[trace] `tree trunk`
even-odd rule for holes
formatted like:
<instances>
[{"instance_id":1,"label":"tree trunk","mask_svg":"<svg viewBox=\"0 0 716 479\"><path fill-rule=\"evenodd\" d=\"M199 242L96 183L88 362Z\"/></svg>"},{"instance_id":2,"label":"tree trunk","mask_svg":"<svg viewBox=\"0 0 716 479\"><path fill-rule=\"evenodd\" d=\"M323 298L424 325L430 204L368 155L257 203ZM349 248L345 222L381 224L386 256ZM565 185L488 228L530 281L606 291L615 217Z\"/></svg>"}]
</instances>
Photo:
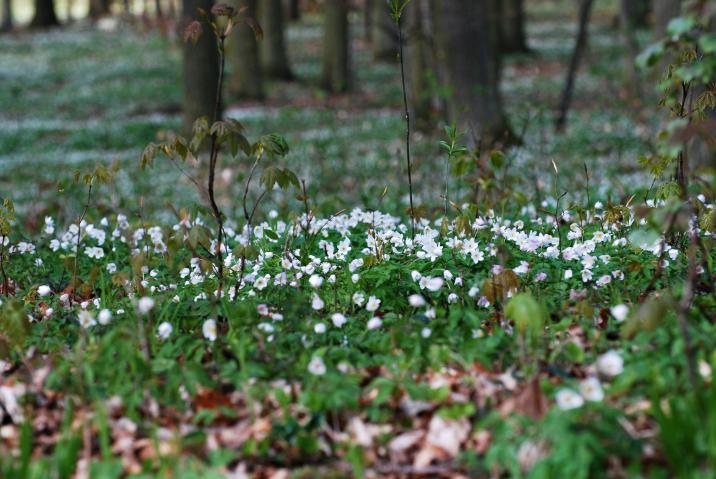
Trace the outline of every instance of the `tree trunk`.
<instances>
[{"instance_id":1,"label":"tree trunk","mask_svg":"<svg viewBox=\"0 0 716 479\"><path fill-rule=\"evenodd\" d=\"M626 47L626 70L629 83L635 98L640 101L643 97L643 93L641 87L641 79L635 64L635 60L640 52L639 45L636 36L637 29L646 25L648 13L649 5L647 1L621 0L619 16L619 22L620 28ZM645 11L636 11L636 6L640 5L645 8Z\"/></svg>"},{"instance_id":2,"label":"tree trunk","mask_svg":"<svg viewBox=\"0 0 716 479\"><path fill-rule=\"evenodd\" d=\"M667 26L672 19L680 15L681 11L681 0L653 0L654 18L654 40L661 40L666 34Z\"/></svg>"},{"instance_id":3,"label":"tree trunk","mask_svg":"<svg viewBox=\"0 0 716 479\"><path fill-rule=\"evenodd\" d=\"M364 38L365 42L369 44L372 43L372 35L373 13L373 2L376 0L364 0Z\"/></svg>"},{"instance_id":4,"label":"tree trunk","mask_svg":"<svg viewBox=\"0 0 716 479\"><path fill-rule=\"evenodd\" d=\"M2 0L2 22L0 25L0 31L9 31L13 29L12 9L11 0Z\"/></svg>"},{"instance_id":5,"label":"tree trunk","mask_svg":"<svg viewBox=\"0 0 716 479\"><path fill-rule=\"evenodd\" d=\"M259 0L259 9L260 23L264 32L264 39L259 45L259 49L261 64L264 73L267 77L284 80L291 80L293 77L289 64L286 50L284 24L282 0Z\"/></svg>"},{"instance_id":6,"label":"tree trunk","mask_svg":"<svg viewBox=\"0 0 716 479\"><path fill-rule=\"evenodd\" d=\"M30 25L32 28L41 28L55 26L60 24L55 13L54 0L35 0L35 13Z\"/></svg>"},{"instance_id":7,"label":"tree trunk","mask_svg":"<svg viewBox=\"0 0 716 479\"><path fill-rule=\"evenodd\" d=\"M350 89L351 84L350 75L350 62L348 17L348 0L326 0L324 4L325 14L322 86L332 93L344 92Z\"/></svg>"},{"instance_id":8,"label":"tree trunk","mask_svg":"<svg viewBox=\"0 0 716 479\"><path fill-rule=\"evenodd\" d=\"M582 0L580 7L578 34L569 67L565 87L563 91L555 124L557 131L561 131L565 128L569 108L571 103L576 76L587 44L588 36L588 25L594 0Z\"/></svg>"},{"instance_id":9,"label":"tree trunk","mask_svg":"<svg viewBox=\"0 0 716 479\"><path fill-rule=\"evenodd\" d=\"M488 0L432 0L432 5L438 62L441 72L441 80L450 91L447 101L448 112L451 119L457 123L462 130L470 132L472 139L489 145L500 141L509 142L514 140L503 112L499 89L499 59L496 51L495 36L495 27L490 20L490 6Z\"/></svg>"},{"instance_id":10,"label":"tree trunk","mask_svg":"<svg viewBox=\"0 0 716 479\"><path fill-rule=\"evenodd\" d=\"M298 21L300 18L300 0L289 0L288 7L288 18L292 21Z\"/></svg>"},{"instance_id":11,"label":"tree trunk","mask_svg":"<svg viewBox=\"0 0 716 479\"><path fill-rule=\"evenodd\" d=\"M631 29L635 29L644 28L648 26L649 15L651 8L649 0L621 0L620 11L620 23L627 25Z\"/></svg>"},{"instance_id":12,"label":"tree trunk","mask_svg":"<svg viewBox=\"0 0 716 479\"><path fill-rule=\"evenodd\" d=\"M379 0L374 0L372 3L371 19L372 23L371 27L372 51L375 60L382 61L395 61L397 57L397 30L396 25L391 17L388 5L385 1Z\"/></svg>"},{"instance_id":13,"label":"tree trunk","mask_svg":"<svg viewBox=\"0 0 716 479\"><path fill-rule=\"evenodd\" d=\"M218 64L219 60L216 41L211 31L205 29L195 46L191 41L184 43L183 56L183 76L184 82L183 105L183 131L188 135L191 131L192 125L198 117L207 116L210 122L213 116L217 92L219 69ZM183 24L187 25L192 21L200 18L197 9L201 8L208 13L213 5L213 0L183 0L182 4L184 20Z\"/></svg>"},{"instance_id":14,"label":"tree trunk","mask_svg":"<svg viewBox=\"0 0 716 479\"><path fill-rule=\"evenodd\" d=\"M155 13L158 19L159 18L163 18L163 11L161 3L161 0L155 0Z\"/></svg>"},{"instance_id":15,"label":"tree trunk","mask_svg":"<svg viewBox=\"0 0 716 479\"><path fill-rule=\"evenodd\" d=\"M90 0L89 10L89 14L90 18L95 19L108 14L110 11L110 0Z\"/></svg>"},{"instance_id":16,"label":"tree trunk","mask_svg":"<svg viewBox=\"0 0 716 479\"><path fill-rule=\"evenodd\" d=\"M253 99L260 100L264 98L263 79L259 55L258 42L252 29L245 25L238 25L235 30L229 38L231 50L229 56L232 74L230 84L232 92L245 99ZM257 18L257 0L242 1L234 6L244 5L248 7L245 13L248 17Z\"/></svg>"},{"instance_id":17,"label":"tree trunk","mask_svg":"<svg viewBox=\"0 0 716 479\"><path fill-rule=\"evenodd\" d=\"M406 68L407 72L409 113L413 121L414 129L426 131L430 128L432 121L431 115L432 105L428 81L428 74L432 70L431 66L430 44L428 36L429 31L425 18L429 12L425 0L413 0L407 7L405 12L407 41L404 47Z\"/></svg>"},{"instance_id":18,"label":"tree trunk","mask_svg":"<svg viewBox=\"0 0 716 479\"><path fill-rule=\"evenodd\" d=\"M524 0L498 0L499 8L499 37L500 51L504 53L525 53L529 51L525 29Z\"/></svg>"}]
</instances>

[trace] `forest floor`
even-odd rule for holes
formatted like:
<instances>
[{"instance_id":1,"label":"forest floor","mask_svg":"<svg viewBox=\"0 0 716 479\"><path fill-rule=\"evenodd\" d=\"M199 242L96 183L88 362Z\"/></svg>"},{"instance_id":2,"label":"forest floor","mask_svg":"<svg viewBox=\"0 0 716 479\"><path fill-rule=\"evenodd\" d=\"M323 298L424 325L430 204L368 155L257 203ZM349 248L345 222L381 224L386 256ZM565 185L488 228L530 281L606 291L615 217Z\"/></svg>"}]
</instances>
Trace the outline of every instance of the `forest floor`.
<instances>
[{"instance_id":1,"label":"forest floor","mask_svg":"<svg viewBox=\"0 0 716 479\"><path fill-rule=\"evenodd\" d=\"M639 101L629 86L629 62L616 22L615 1L597 2L587 55L576 85L574 106L566 133L555 134L552 124L575 34L576 1L526 1L530 54L508 57L503 68L502 93L509 120L524 144L502 152L485 152L464 175L446 175L441 131L413 135L415 199L423 215L414 226L404 214L408 199L404 168L404 131L398 63L375 63L363 41L360 17L352 18L356 90L334 97L318 89L322 27L317 16L308 15L288 28L289 56L298 81L269 83L266 103L245 102L227 95L226 116L241 121L250 140L282 150L272 131L284 136L291 151L276 161L306 181L307 192L272 190L251 224L246 226L240 198L252 161L222 154L217 182L227 248L216 254L217 226L187 177L165 158L143 171L138 164L147 143L165 141L180 122L181 48L176 39L144 26L103 21L97 29L81 23L46 32L21 32L0 36L0 197L14 200L14 220L7 204L0 205L0 276L0 478L135 478L498 477L566 478L713 477L716 445L716 344L712 197L700 196L698 232L677 205L643 201L652 181L637 159L651 150L660 117L655 93L645 86ZM113 166L117 173L105 184L74 182L75 171L94 172L97 165ZM668 216L675 232L665 238L660 227ZM202 168L186 165L190 175L202 179ZM454 207L444 207L445 180ZM645 30L637 38L645 46L651 38ZM656 84L645 72L642 85ZM257 198L256 180L247 196Z\"/></svg>"}]
</instances>

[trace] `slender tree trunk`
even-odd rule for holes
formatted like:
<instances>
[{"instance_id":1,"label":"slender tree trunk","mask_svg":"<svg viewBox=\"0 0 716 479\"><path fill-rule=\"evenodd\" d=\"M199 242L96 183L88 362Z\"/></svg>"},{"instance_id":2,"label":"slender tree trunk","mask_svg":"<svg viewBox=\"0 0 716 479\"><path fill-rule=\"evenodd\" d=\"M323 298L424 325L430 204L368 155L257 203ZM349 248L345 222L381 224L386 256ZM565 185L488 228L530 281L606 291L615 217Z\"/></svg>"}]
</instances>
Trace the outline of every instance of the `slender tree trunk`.
<instances>
[{"instance_id":1,"label":"slender tree trunk","mask_svg":"<svg viewBox=\"0 0 716 479\"><path fill-rule=\"evenodd\" d=\"M288 11L288 18L292 21L298 21L300 18L300 0L289 0L288 5L289 6Z\"/></svg>"},{"instance_id":2,"label":"slender tree trunk","mask_svg":"<svg viewBox=\"0 0 716 479\"><path fill-rule=\"evenodd\" d=\"M32 28L44 28L59 25L59 23L56 14L53 0L35 0L35 13L30 25Z\"/></svg>"},{"instance_id":3,"label":"slender tree trunk","mask_svg":"<svg viewBox=\"0 0 716 479\"><path fill-rule=\"evenodd\" d=\"M653 0L654 20L654 40L661 40L666 34L667 26L672 19L680 15L681 11L681 0Z\"/></svg>"},{"instance_id":4,"label":"slender tree trunk","mask_svg":"<svg viewBox=\"0 0 716 479\"><path fill-rule=\"evenodd\" d=\"M572 98L577 73L585 50L587 45L589 21L594 0L582 0L580 7L578 32L568 71L565 87L563 91L555 124L557 130L562 131L565 126Z\"/></svg>"},{"instance_id":5,"label":"slender tree trunk","mask_svg":"<svg viewBox=\"0 0 716 479\"><path fill-rule=\"evenodd\" d=\"M158 19L159 18L163 18L163 11L161 3L161 0L155 0L155 13Z\"/></svg>"},{"instance_id":6,"label":"slender tree trunk","mask_svg":"<svg viewBox=\"0 0 716 479\"><path fill-rule=\"evenodd\" d=\"M183 105L183 132L189 133L195 120L200 117L205 116L211 121L213 115L219 77L218 54L216 41L211 31L204 31L195 46L191 41L184 44L183 57L183 76L184 82ZM183 0L182 4L183 12L183 25L187 25L193 20L200 18L196 9L200 8L209 13L213 4L213 0Z\"/></svg>"},{"instance_id":7,"label":"slender tree trunk","mask_svg":"<svg viewBox=\"0 0 716 479\"><path fill-rule=\"evenodd\" d=\"M348 0L326 0L324 4L325 14L322 86L332 93L344 92L350 89L351 84L350 73L350 53L348 19Z\"/></svg>"},{"instance_id":8,"label":"slender tree trunk","mask_svg":"<svg viewBox=\"0 0 716 479\"><path fill-rule=\"evenodd\" d=\"M643 99L643 93L641 87L641 79L635 65L635 59L640 51L636 35L636 30L641 26L646 25L646 18L648 14L648 2L642 2L631 0L621 0L619 19L620 28L625 44L627 53L625 66L633 96L639 100ZM646 8L646 12L635 12L635 5L641 4ZM643 14L643 19L640 15Z\"/></svg>"},{"instance_id":9,"label":"slender tree trunk","mask_svg":"<svg viewBox=\"0 0 716 479\"><path fill-rule=\"evenodd\" d=\"M525 29L524 0L497 0L499 11L499 37L500 51L504 53L525 53L529 51Z\"/></svg>"},{"instance_id":10,"label":"slender tree trunk","mask_svg":"<svg viewBox=\"0 0 716 479\"><path fill-rule=\"evenodd\" d=\"M231 67L230 89L241 98L259 100L264 99L263 78L259 54L258 42L252 29L244 25L239 25L229 38L230 50L228 57ZM235 5L239 6L244 5L248 7L245 13L248 17L257 18L257 0L243 0Z\"/></svg>"},{"instance_id":11,"label":"slender tree trunk","mask_svg":"<svg viewBox=\"0 0 716 479\"><path fill-rule=\"evenodd\" d=\"M499 57L497 53L496 30L490 19L490 6L488 0L432 0L432 5L438 62L443 82L450 92L447 102L449 116L464 131L470 132L472 140L488 144L499 142L510 142L514 139L503 112L499 88Z\"/></svg>"},{"instance_id":12,"label":"slender tree trunk","mask_svg":"<svg viewBox=\"0 0 716 479\"><path fill-rule=\"evenodd\" d=\"M371 35L372 41L372 50L374 58L379 61L395 61L396 57L398 32L395 23L391 17L388 5L385 1L375 0L371 2L372 8L372 31Z\"/></svg>"},{"instance_id":13,"label":"slender tree trunk","mask_svg":"<svg viewBox=\"0 0 716 479\"><path fill-rule=\"evenodd\" d=\"M290 81L293 77L289 64L285 41L285 35L282 0L259 0L259 19L264 32L264 39L259 45L259 49L261 64L264 73L267 77Z\"/></svg>"},{"instance_id":14,"label":"slender tree trunk","mask_svg":"<svg viewBox=\"0 0 716 479\"><path fill-rule=\"evenodd\" d=\"M2 0L2 22L0 25L0 31L8 31L12 30L13 26L12 9L11 0Z\"/></svg>"},{"instance_id":15,"label":"slender tree trunk","mask_svg":"<svg viewBox=\"0 0 716 479\"><path fill-rule=\"evenodd\" d=\"M628 25L632 29L644 28L648 26L651 7L649 0L621 0L620 11L620 23Z\"/></svg>"},{"instance_id":16,"label":"slender tree trunk","mask_svg":"<svg viewBox=\"0 0 716 479\"><path fill-rule=\"evenodd\" d=\"M90 18L95 19L108 14L110 11L110 4L109 0L90 0L89 10L89 14Z\"/></svg>"},{"instance_id":17,"label":"slender tree trunk","mask_svg":"<svg viewBox=\"0 0 716 479\"><path fill-rule=\"evenodd\" d=\"M372 36L373 14L373 2L376 0L364 0L364 39L366 43L371 44L372 42Z\"/></svg>"},{"instance_id":18,"label":"slender tree trunk","mask_svg":"<svg viewBox=\"0 0 716 479\"><path fill-rule=\"evenodd\" d=\"M407 40L405 47L405 61L408 74L408 100L410 117L414 119L413 124L416 130L428 130L432 123L431 115L432 105L428 82L428 73L431 69L430 45L425 17L428 13L426 1L422 0L413 0L407 7L405 12Z\"/></svg>"}]
</instances>

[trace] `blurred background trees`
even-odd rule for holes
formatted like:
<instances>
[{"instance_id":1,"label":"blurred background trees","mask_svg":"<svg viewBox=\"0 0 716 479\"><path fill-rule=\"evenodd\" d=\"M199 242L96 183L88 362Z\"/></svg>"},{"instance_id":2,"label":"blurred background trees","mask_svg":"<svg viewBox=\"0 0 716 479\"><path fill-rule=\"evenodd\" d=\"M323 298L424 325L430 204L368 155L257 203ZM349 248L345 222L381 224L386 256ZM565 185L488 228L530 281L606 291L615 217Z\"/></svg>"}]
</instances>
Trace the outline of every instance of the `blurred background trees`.
<instances>
[{"instance_id":1,"label":"blurred background trees","mask_svg":"<svg viewBox=\"0 0 716 479\"><path fill-rule=\"evenodd\" d=\"M405 13L403 32L409 103L415 129L433 133L440 122L455 122L475 142L511 142L516 139L503 110L500 89L501 66L505 56L530 54L526 0L411 0ZM238 27L227 48L228 92L234 100L264 101L269 81L305 80L292 69L287 34L287 24L300 18L303 13L320 16L322 32L321 71L317 84L330 94L340 94L361 88L352 66L353 42L366 42L374 61L398 65L398 34L385 0L232 0L234 7L247 7L246 14L260 24L265 35L258 41L250 28ZM624 60L636 102L642 97L641 79L632 62L641 49L636 32L653 27L653 38L663 38L669 21L682 11L682 0L620 0L617 19L626 52ZM95 22L118 13L130 20L140 18L151 28L154 24L171 37L191 18L197 18L197 8L210 9L212 0L182 0L181 5L174 0L86 0L86 17ZM184 113L187 118L207 114L200 106L215 95L216 59L211 36L205 34L198 44L184 46ZM579 71L580 59L588 53L589 13L593 0L583 0L581 23L575 25L574 50L561 101L553 106L560 126L567 122L573 86ZM62 3L62 16L57 16L55 0L32 0L34 13L28 25L34 28L56 27L63 21L73 20L72 12L64 11L79 4L80 0ZM2 12L1 30L6 32L23 26L13 19L11 0L1 0Z\"/></svg>"}]
</instances>

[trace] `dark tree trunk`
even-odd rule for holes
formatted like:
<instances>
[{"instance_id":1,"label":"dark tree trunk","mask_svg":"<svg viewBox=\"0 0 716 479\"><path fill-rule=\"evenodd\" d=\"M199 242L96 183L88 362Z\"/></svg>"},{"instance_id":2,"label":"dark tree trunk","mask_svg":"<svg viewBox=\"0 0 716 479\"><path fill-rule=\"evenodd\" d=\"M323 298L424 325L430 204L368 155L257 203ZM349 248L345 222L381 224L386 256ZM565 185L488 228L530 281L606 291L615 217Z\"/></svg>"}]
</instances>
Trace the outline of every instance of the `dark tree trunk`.
<instances>
[{"instance_id":1,"label":"dark tree trunk","mask_svg":"<svg viewBox=\"0 0 716 479\"><path fill-rule=\"evenodd\" d=\"M427 2L423 0L414 0L407 7L405 12L407 40L404 45L406 70L407 70L409 113L414 122L412 123L417 130L427 131L431 125L432 102L428 82L428 75L431 70L431 61L430 44L428 35L429 29L426 18L429 13Z\"/></svg>"},{"instance_id":2,"label":"dark tree trunk","mask_svg":"<svg viewBox=\"0 0 716 479\"><path fill-rule=\"evenodd\" d=\"M376 0L364 0L364 39L368 44L372 43L372 35L373 13L373 2Z\"/></svg>"},{"instance_id":3,"label":"dark tree trunk","mask_svg":"<svg viewBox=\"0 0 716 479\"><path fill-rule=\"evenodd\" d=\"M163 18L163 11L161 3L161 0L155 0L155 13L158 18Z\"/></svg>"},{"instance_id":4,"label":"dark tree trunk","mask_svg":"<svg viewBox=\"0 0 716 479\"><path fill-rule=\"evenodd\" d=\"M2 0L2 22L0 25L0 31L8 31L12 30L13 26L12 9L11 0Z\"/></svg>"},{"instance_id":5,"label":"dark tree trunk","mask_svg":"<svg viewBox=\"0 0 716 479\"><path fill-rule=\"evenodd\" d=\"M582 0L580 7L578 32L576 41L569 67L565 86L563 91L555 124L557 130L562 131L565 127L569 109L571 102L577 73L585 50L587 45L589 21L594 0Z\"/></svg>"},{"instance_id":6,"label":"dark tree trunk","mask_svg":"<svg viewBox=\"0 0 716 479\"><path fill-rule=\"evenodd\" d=\"M292 21L298 21L300 18L300 0L289 0L288 5L288 18Z\"/></svg>"},{"instance_id":7,"label":"dark tree trunk","mask_svg":"<svg viewBox=\"0 0 716 479\"><path fill-rule=\"evenodd\" d=\"M635 60L640 51L639 45L636 36L637 29L643 27L647 24L647 19L649 11L649 4L647 1L621 0L619 16L619 22L620 28L626 47L626 69L628 80L634 96L637 100L641 100L643 96L641 85L641 79L635 65ZM637 11L636 6L641 6L645 11Z\"/></svg>"},{"instance_id":8,"label":"dark tree trunk","mask_svg":"<svg viewBox=\"0 0 716 479\"><path fill-rule=\"evenodd\" d=\"M59 25L59 22L55 13L54 0L35 0L35 13L30 25L32 28L44 28Z\"/></svg>"},{"instance_id":9,"label":"dark tree trunk","mask_svg":"<svg viewBox=\"0 0 716 479\"><path fill-rule=\"evenodd\" d=\"M490 6L488 0L433 0L432 4L438 63L440 68L441 80L450 91L447 101L448 112L451 119L457 122L461 130L470 132L470 137L485 144L491 144L502 141L511 142L513 138L503 112L499 89L499 58L495 42L496 34L495 27L490 20Z\"/></svg>"},{"instance_id":10,"label":"dark tree trunk","mask_svg":"<svg viewBox=\"0 0 716 479\"><path fill-rule=\"evenodd\" d=\"M667 26L672 19L680 15L681 11L681 0L654 0L653 4L654 14L654 40L661 40L666 34Z\"/></svg>"},{"instance_id":11,"label":"dark tree trunk","mask_svg":"<svg viewBox=\"0 0 716 479\"><path fill-rule=\"evenodd\" d=\"M94 19L95 19L108 14L110 11L110 0L90 0L89 11L89 16Z\"/></svg>"},{"instance_id":12,"label":"dark tree trunk","mask_svg":"<svg viewBox=\"0 0 716 479\"><path fill-rule=\"evenodd\" d=\"M371 12L372 30L371 36L372 44L372 50L374 58L379 61L395 61L396 58L398 34L396 25L390 15L388 4L385 1L377 0L372 1L372 14Z\"/></svg>"},{"instance_id":13,"label":"dark tree trunk","mask_svg":"<svg viewBox=\"0 0 716 479\"><path fill-rule=\"evenodd\" d=\"M497 0L499 15L499 39L500 51L506 53L525 53L529 51L525 29L524 0Z\"/></svg>"},{"instance_id":14,"label":"dark tree trunk","mask_svg":"<svg viewBox=\"0 0 716 479\"><path fill-rule=\"evenodd\" d=\"M325 16L323 55L322 86L329 91L335 93L344 92L350 89L351 84L350 77L350 53L348 19L348 0L326 0L324 4Z\"/></svg>"},{"instance_id":15,"label":"dark tree trunk","mask_svg":"<svg viewBox=\"0 0 716 479\"><path fill-rule=\"evenodd\" d=\"M260 59L263 72L267 77L285 80L291 80L293 77L289 64L285 41L285 35L282 0L259 0L259 20L264 32L264 39L259 45Z\"/></svg>"},{"instance_id":16,"label":"dark tree trunk","mask_svg":"<svg viewBox=\"0 0 716 479\"><path fill-rule=\"evenodd\" d=\"M253 99L260 100L264 98L263 79L259 55L258 42L252 29L245 25L238 25L229 40L231 49L229 57L231 66L231 78L230 85L232 92L245 99ZM252 0L238 2L237 6L246 5L247 9L245 15L252 18L257 18L257 0Z\"/></svg>"},{"instance_id":17,"label":"dark tree trunk","mask_svg":"<svg viewBox=\"0 0 716 479\"><path fill-rule=\"evenodd\" d=\"M216 42L212 32L206 29L195 45L190 41L185 43L183 53L183 74L184 82L183 105L183 131L188 134L195 120L200 117L205 116L211 121L213 115L217 92L219 69L218 63L219 59ZM200 18L196 9L200 8L209 12L213 4L212 0L183 0L182 4L184 20L182 24L187 25L192 21Z\"/></svg>"},{"instance_id":18,"label":"dark tree trunk","mask_svg":"<svg viewBox=\"0 0 716 479\"><path fill-rule=\"evenodd\" d=\"M634 29L644 28L648 26L649 16L651 8L650 1L648 0L621 0L620 11L620 23L627 25L629 28Z\"/></svg>"}]
</instances>

